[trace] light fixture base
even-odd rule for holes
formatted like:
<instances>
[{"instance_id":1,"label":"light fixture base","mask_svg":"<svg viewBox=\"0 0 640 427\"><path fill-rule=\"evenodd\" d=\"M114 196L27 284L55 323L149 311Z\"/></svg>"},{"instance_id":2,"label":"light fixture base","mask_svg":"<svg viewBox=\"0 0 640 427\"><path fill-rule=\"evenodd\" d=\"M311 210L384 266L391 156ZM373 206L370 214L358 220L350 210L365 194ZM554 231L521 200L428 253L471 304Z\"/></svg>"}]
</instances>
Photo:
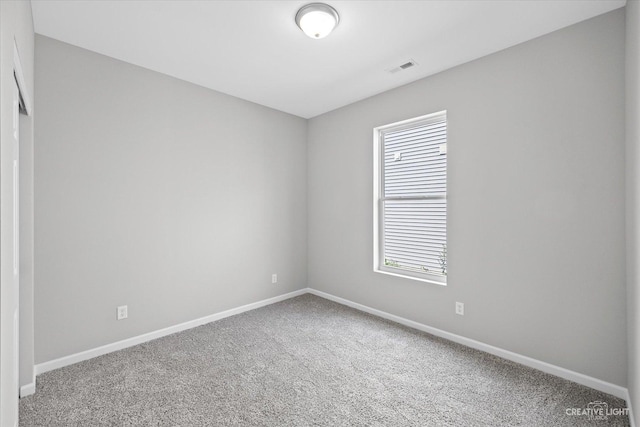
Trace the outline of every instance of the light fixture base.
<instances>
[{"instance_id":1,"label":"light fixture base","mask_svg":"<svg viewBox=\"0 0 640 427\"><path fill-rule=\"evenodd\" d=\"M312 38L317 39L324 38L336 28L340 20L338 12L332 7L323 3L310 3L300 8L296 14L295 21L298 27L307 35Z\"/></svg>"}]
</instances>

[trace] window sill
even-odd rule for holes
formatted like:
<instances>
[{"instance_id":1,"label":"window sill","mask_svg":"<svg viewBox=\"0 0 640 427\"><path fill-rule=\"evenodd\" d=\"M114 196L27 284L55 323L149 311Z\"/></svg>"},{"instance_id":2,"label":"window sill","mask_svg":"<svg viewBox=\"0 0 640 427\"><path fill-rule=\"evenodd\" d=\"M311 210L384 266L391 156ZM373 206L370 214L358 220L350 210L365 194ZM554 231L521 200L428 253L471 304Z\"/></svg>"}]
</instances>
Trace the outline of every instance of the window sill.
<instances>
[{"instance_id":1,"label":"window sill","mask_svg":"<svg viewBox=\"0 0 640 427\"><path fill-rule=\"evenodd\" d=\"M408 274L403 274L399 272L391 271L387 270L383 270L379 268L374 268L374 272L397 277L418 281L424 282L441 286L447 286L446 277L439 281L435 279L429 279L424 277L420 277Z\"/></svg>"}]
</instances>

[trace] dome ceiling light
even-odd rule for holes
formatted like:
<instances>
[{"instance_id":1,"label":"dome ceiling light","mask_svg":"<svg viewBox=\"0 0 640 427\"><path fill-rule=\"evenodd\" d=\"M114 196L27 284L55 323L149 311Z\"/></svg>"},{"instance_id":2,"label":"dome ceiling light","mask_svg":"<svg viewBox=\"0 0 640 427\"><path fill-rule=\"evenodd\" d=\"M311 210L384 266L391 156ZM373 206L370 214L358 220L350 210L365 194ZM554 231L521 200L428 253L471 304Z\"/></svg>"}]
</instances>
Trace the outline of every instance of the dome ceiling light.
<instances>
[{"instance_id":1,"label":"dome ceiling light","mask_svg":"<svg viewBox=\"0 0 640 427\"><path fill-rule=\"evenodd\" d=\"M311 3L300 8L296 15L295 20L299 28L308 36L314 39L320 39L329 35L338 24L340 19L336 10L332 7L323 3Z\"/></svg>"}]
</instances>

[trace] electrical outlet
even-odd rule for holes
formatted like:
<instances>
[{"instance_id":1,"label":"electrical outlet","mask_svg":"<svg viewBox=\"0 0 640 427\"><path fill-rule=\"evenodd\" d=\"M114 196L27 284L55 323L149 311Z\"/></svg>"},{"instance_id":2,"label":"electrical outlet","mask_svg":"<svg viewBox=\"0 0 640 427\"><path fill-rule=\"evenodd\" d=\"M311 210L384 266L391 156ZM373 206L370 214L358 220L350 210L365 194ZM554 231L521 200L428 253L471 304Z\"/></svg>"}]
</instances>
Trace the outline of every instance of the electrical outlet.
<instances>
[{"instance_id":1,"label":"electrical outlet","mask_svg":"<svg viewBox=\"0 0 640 427\"><path fill-rule=\"evenodd\" d=\"M275 274L272 274L272 284L273 284L277 283L278 279L277 278L277 274L273 273Z\"/></svg>"},{"instance_id":2,"label":"electrical outlet","mask_svg":"<svg viewBox=\"0 0 640 427\"><path fill-rule=\"evenodd\" d=\"M455 313L459 315L464 315L464 303L460 302L456 302L455 305Z\"/></svg>"},{"instance_id":3,"label":"electrical outlet","mask_svg":"<svg viewBox=\"0 0 640 427\"><path fill-rule=\"evenodd\" d=\"M122 320L127 318L128 316L128 308L125 304L124 306L121 306L117 307L117 320Z\"/></svg>"}]
</instances>

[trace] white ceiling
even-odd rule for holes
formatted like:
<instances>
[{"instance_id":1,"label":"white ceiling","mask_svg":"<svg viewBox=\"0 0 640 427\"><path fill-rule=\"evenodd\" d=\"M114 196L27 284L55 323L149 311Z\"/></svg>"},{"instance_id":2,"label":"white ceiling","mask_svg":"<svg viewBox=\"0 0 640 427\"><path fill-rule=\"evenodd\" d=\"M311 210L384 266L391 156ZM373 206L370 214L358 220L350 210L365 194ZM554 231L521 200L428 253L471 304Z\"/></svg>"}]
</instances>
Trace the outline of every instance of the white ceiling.
<instances>
[{"instance_id":1,"label":"white ceiling","mask_svg":"<svg viewBox=\"0 0 640 427\"><path fill-rule=\"evenodd\" d=\"M586 0L356 1L326 0L339 11L341 20L335 31L323 40L313 40L303 34L293 21L297 10L310 1L289 1L87 0L32 0L35 32L81 47L247 100L299 116L309 118L522 42L626 5L624 0ZM397 73L387 71L409 60L414 60L420 65Z\"/></svg>"}]
</instances>

